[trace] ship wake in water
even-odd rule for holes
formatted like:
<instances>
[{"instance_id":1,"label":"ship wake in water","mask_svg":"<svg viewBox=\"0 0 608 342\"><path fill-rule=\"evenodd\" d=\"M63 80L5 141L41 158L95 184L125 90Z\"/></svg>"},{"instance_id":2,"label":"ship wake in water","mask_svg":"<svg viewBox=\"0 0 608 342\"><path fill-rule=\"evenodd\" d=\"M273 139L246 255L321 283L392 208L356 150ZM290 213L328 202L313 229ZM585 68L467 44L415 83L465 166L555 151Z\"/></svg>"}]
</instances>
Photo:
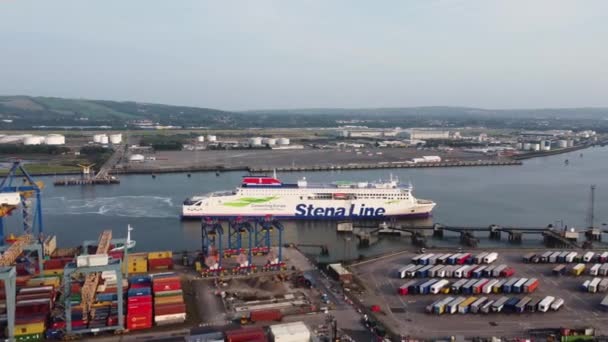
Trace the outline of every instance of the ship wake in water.
<instances>
[{"instance_id":1,"label":"ship wake in water","mask_svg":"<svg viewBox=\"0 0 608 342\"><path fill-rule=\"evenodd\" d=\"M168 218L175 217L175 207L171 198L167 197L151 196L118 196L116 197L102 197L87 199L67 199L64 197L54 197L46 200L43 210L46 215L89 215L93 214L107 216L142 218Z\"/></svg>"}]
</instances>

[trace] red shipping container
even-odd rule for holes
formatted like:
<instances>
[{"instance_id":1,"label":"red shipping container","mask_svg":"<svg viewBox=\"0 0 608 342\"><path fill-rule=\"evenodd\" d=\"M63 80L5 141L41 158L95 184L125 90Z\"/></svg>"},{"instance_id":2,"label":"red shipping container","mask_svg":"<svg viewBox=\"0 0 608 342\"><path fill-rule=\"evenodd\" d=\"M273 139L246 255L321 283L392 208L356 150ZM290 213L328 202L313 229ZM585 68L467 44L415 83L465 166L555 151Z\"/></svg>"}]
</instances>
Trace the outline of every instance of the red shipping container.
<instances>
[{"instance_id":1,"label":"red shipping container","mask_svg":"<svg viewBox=\"0 0 608 342\"><path fill-rule=\"evenodd\" d=\"M515 271L513 268L509 267L501 271L501 276L506 277L510 277L514 275Z\"/></svg>"},{"instance_id":2,"label":"red shipping container","mask_svg":"<svg viewBox=\"0 0 608 342\"><path fill-rule=\"evenodd\" d=\"M225 332L227 342L263 342L267 341L266 334L262 328L243 328L241 329L233 330Z\"/></svg>"},{"instance_id":3,"label":"red shipping container","mask_svg":"<svg viewBox=\"0 0 608 342\"><path fill-rule=\"evenodd\" d=\"M111 316L107 318L106 325L109 326L113 326L118 324L118 317L116 316Z\"/></svg>"},{"instance_id":4,"label":"red shipping container","mask_svg":"<svg viewBox=\"0 0 608 342\"><path fill-rule=\"evenodd\" d=\"M532 284L528 286L527 293L531 293L535 291L539 285L539 281L538 280L532 283Z\"/></svg>"},{"instance_id":5,"label":"red shipping container","mask_svg":"<svg viewBox=\"0 0 608 342\"><path fill-rule=\"evenodd\" d=\"M150 321L151 322L139 323L127 323L127 329L130 330L135 330L150 329L152 326L152 322Z\"/></svg>"},{"instance_id":6,"label":"red shipping container","mask_svg":"<svg viewBox=\"0 0 608 342\"><path fill-rule=\"evenodd\" d=\"M403 287L399 287L398 292L401 295L407 295L408 293L408 287L406 286L401 286Z\"/></svg>"},{"instance_id":7,"label":"red shipping container","mask_svg":"<svg viewBox=\"0 0 608 342\"><path fill-rule=\"evenodd\" d=\"M138 323L150 321L152 320L152 314L151 312L148 314L134 314L128 313L126 321L129 323Z\"/></svg>"},{"instance_id":8,"label":"red shipping container","mask_svg":"<svg viewBox=\"0 0 608 342\"><path fill-rule=\"evenodd\" d=\"M130 284L129 288L132 289L149 288L150 286L149 284L143 283L134 283Z\"/></svg>"},{"instance_id":9,"label":"red shipping container","mask_svg":"<svg viewBox=\"0 0 608 342\"><path fill-rule=\"evenodd\" d=\"M148 260L148 264L149 268L157 268L165 266L172 266L173 264L173 260L170 258L163 258L161 259L150 259Z\"/></svg>"},{"instance_id":10,"label":"red shipping container","mask_svg":"<svg viewBox=\"0 0 608 342\"><path fill-rule=\"evenodd\" d=\"M149 304L132 304L128 305L127 309L127 313L129 314L138 315L148 314L152 314L152 305L151 303Z\"/></svg>"},{"instance_id":11,"label":"red shipping container","mask_svg":"<svg viewBox=\"0 0 608 342\"><path fill-rule=\"evenodd\" d=\"M109 257L113 258L114 259L120 259L122 260L124 256L124 252L122 251L116 251L114 252L110 252L108 253Z\"/></svg>"},{"instance_id":12,"label":"red shipping container","mask_svg":"<svg viewBox=\"0 0 608 342\"><path fill-rule=\"evenodd\" d=\"M277 321L281 321L282 317L283 317L281 311L276 309L269 309L267 310L259 310L251 311L250 316L250 320L253 322L262 322Z\"/></svg>"},{"instance_id":13,"label":"red shipping container","mask_svg":"<svg viewBox=\"0 0 608 342\"><path fill-rule=\"evenodd\" d=\"M153 291L155 292L168 291L180 290L181 288L181 283L178 279L177 281L172 281L168 282L162 281L164 282L154 282L153 285Z\"/></svg>"},{"instance_id":14,"label":"red shipping container","mask_svg":"<svg viewBox=\"0 0 608 342\"><path fill-rule=\"evenodd\" d=\"M186 307L184 303L180 303L176 304L158 304L154 306L154 313L156 316L165 315L184 313L186 311Z\"/></svg>"},{"instance_id":15,"label":"red shipping container","mask_svg":"<svg viewBox=\"0 0 608 342\"><path fill-rule=\"evenodd\" d=\"M148 295L149 296L142 296L130 297L126 300L129 305L134 304L151 304L152 302L152 296Z\"/></svg>"}]
</instances>

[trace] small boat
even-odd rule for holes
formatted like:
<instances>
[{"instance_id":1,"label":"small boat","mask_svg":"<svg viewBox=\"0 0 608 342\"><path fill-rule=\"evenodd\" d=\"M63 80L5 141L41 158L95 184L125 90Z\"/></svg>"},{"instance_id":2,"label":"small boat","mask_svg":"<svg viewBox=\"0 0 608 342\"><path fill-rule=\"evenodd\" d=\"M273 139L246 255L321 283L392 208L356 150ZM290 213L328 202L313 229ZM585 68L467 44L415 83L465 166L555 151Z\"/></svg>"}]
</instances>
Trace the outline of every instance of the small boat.
<instances>
[{"instance_id":1,"label":"small boat","mask_svg":"<svg viewBox=\"0 0 608 342\"><path fill-rule=\"evenodd\" d=\"M136 240L131 240L131 231L134 229L129 225L128 224L128 229L126 242L127 250L130 251L134 248L136 244ZM114 248L109 251L112 252L124 251L125 247L125 244L116 244L118 245Z\"/></svg>"}]
</instances>

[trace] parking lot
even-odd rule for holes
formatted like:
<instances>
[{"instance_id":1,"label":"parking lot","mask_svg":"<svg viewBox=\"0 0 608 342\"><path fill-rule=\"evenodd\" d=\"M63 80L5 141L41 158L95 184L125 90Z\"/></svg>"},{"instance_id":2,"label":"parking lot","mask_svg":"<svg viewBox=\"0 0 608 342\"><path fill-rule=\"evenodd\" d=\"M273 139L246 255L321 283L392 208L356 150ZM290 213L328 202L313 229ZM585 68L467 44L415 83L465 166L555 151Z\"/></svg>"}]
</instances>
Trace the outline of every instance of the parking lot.
<instances>
[{"instance_id":1,"label":"parking lot","mask_svg":"<svg viewBox=\"0 0 608 342\"><path fill-rule=\"evenodd\" d=\"M405 336L420 337L440 337L455 336L476 337L497 336L514 337L527 335L529 329L550 328L575 328L592 327L596 329L596 334L608 334L608 313L602 311L599 304L608 293L585 293L579 287L584 281L594 278L586 272L582 276L574 277L569 274L560 277L552 275L552 270L557 264L527 264L522 261L522 256L530 251L512 250L498 251L499 257L493 264L507 264L515 269L514 277L537 278L541 282L538 288L533 294L505 294L509 296L543 298L549 295L565 299L565 305L558 311L527 313L453 314L433 315L425 313L425 307L436 300L454 294L424 295L398 295L398 287L411 279L399 279L396 270L401 267L410 264L415 253L406 252L393 256L363 263L352 267L353 272L360 278L367 288L366 293L360 298L368 305L380 305L382 312L376 316L388 328ZM476 297L485 296L495 300L504 294L483 294ZM458 253L458 250L441 250L435 253ZM472 250L473 255L483 250ZM425 253L434 253L432 249Z\"/></svg>"}]
</instances>

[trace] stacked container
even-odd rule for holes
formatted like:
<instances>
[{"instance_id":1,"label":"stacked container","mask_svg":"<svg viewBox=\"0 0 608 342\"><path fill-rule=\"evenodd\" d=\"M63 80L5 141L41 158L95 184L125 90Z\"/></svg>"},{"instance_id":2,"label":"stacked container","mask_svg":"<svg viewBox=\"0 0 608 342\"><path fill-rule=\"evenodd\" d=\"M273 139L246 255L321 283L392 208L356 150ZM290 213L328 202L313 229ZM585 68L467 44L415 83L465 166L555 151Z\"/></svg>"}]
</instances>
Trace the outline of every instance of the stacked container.
<instances>
[{"instance_id":1,"label":"stacked container","mask_svg":"<svg viewBox=\"0 0 608 342\"><path fill-rule=\"evenodd\" d=\"M183 323L186 318L186 312L180 278L174 273L160 273L152 276L152 285L154 297L154 321L156 325L166 325L170 324Z\"/></svg>"},{"instance_id":2,"label":"stacked container","mask_svg":"<svg viewBox=\"0 0 608 342\"><path fill-rule=\"evenodd\" d=\"M115 271L104 271L101 275L102 281L103 283L98 286L95 301L93 305L94 310L92 311L91 320L89 323L89 328L98 328L117 325L118 319L118 295L124 296L124 293L120 294L118 293L117 284L117 277ZM123 282L123 289L125 289L129 286Z\"/></svg>"},{"instance_id":3,"label":"stacked container","mask_svg":"<svg viewBox=\"0 0 608 342\"><path fill-rule=\"evenodd\" d=\"M148 267L150 272L167 271L173 269L172 251L160 251L158 252L152 252L148 253Z\"/></svg>"},{"instance_id":4,"label":"stacked container","mask_svg":"<svg viewBox=\"0 0 608 342\"><path fill-rule=\"evenodd\" d=\"M151 281L150 276L137 276L129 278L129 289L127 293L127 313L126 324L128 330L133 330L148 329L152 327L152 317L153 313L152 308Z\"/></svg>"},{"instance_id":5,"label":"stacked container","mask_svg":"<svg viewBox=\"0 0 608 342\"><path fill-rule=\"evenodd\" d=\"M30 287L20 288L16 296L15 319L15 328L14 332L16 341L35 341L44 339L44 332L46 328L46 323L54 302L55 292L53 286L36 286Z\"/></svg>"},{"instance_id":6,"label":"stacked container","mask_svg":"<svg viewBox=\"0 0 608 342\"><path fill-rule=\"evenodd\" d=\"M128 270L128 274L143 274L147 273L148 267L148 253L135 253L127 255L127 260L123 264L123 273Z\"/></svg>"}]
</instances>

